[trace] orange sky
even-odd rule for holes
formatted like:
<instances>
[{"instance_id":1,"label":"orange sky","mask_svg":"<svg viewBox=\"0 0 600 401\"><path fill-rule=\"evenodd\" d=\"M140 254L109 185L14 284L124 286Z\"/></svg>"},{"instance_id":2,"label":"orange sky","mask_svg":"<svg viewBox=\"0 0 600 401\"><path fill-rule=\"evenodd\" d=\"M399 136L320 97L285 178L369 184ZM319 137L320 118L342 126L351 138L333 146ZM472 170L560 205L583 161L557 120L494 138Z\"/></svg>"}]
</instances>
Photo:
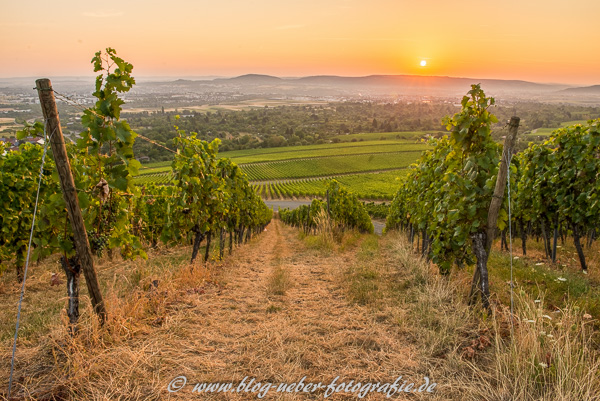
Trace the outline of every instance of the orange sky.
<instances>
[{"instance_id":1,"label":"orange sky","mask_svg":"<svg viewBox=\"0 0 600 401\"><path fill-rule=\"evenodd\" d=\"M506 0L493 2L488 0L370 0L169 0L128 0L121 3L66 0L52 2L33 0L25 2L2 0L0 18L0 77L92 75L90 60L95 52L108 46L116 48L120 56L134 64L134 76L196 76L213 75L228 76L255 73L289 76L328 74L357 76L375 74L412 74L511 79L581 84L600 84L600 0ZM427 60L427 67L419 67L422 59Z\"/></svg>"}]
</instances>

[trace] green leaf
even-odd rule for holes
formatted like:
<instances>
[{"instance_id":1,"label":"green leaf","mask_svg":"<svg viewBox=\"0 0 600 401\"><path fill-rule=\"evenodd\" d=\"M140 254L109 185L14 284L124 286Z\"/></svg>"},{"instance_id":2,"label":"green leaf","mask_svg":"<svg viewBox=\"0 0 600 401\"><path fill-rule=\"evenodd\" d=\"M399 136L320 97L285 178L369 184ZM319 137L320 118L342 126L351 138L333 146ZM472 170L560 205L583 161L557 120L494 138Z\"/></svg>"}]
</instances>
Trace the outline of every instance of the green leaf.
<instances>
[{"instance_id":1,"label":"green leaf","mask_svg":"<svg viewBox=\"0 0 600 401\"><path fill-rule=\"evenodd\" d=\"M119 177L112 181L112 186L124 192L127 191L128 185L128 181L126 178L122 177Z\"/></svg>"},{"instance_id":2,"label":"green leaf","mask_svg":"<svg viewBox=\"0 0 600 401\"><path fill-rule=\"evenodd\" d=\"M78 196L79 205L81 209L86 209L88 208L90 203L88 194L84 192L78 192L77 196Z\"/></svg>"}]
</instances>

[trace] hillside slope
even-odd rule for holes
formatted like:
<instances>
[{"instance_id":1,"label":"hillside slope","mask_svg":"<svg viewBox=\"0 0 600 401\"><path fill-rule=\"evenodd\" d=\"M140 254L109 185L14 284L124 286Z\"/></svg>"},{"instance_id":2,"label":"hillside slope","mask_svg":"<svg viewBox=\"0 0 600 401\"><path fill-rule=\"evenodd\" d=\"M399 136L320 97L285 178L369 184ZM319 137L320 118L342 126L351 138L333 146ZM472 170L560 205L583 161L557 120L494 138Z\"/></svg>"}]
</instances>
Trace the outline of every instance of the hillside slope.
<instances>
[{"instance_id":1,"label":"hillside slope","mask_svg":"<svg viewBox=\"0 0 600 401\"><path fill-rule=\"evenodd\" d=\"M531 346L546 323L517 325L519 352L504 344L510 334L505 307L497 305L495 319L484 319L463 302L470 276L458 273L451 281L436 274L435 268L412 254L402 236L393 234L382 237L347 233L335 243L320 236L306 237L275 219L264 232L221 262L190 267L186 262L189 248L180 249L181 254L156 255L148 262L136 262L124 265L106 264L99 266L111 320L105 329L97 328L87 302L80 332L73 340L59 321L38 339L20 340L15 378L17 399L120 399L151 400L196 398L239 400L258 399L259 386L255 392L235 391L242 380L273 384L266 399L322 399L337 376L335 388L343 382L392 384L400 376L398 384L415 382L415 390L426 380L437 383L431 392L396 393L392 399L467 400L539 399L598 399L599 380L592 372L600 366L595 352L584 352L589 345L572 338L573 352L584 359L571 361L571 376L562 377L546 387L539 387L539 378L526 376L539 369L528 362L539 353L543 359L547 349ZM321 382L323 387L309 394L276 392L280 383L295 384L303 378L304 384ZM227 393L200 394L193 391L196 383L235 383ZM1 347L0 380L7 383L10 359L10 340L4 340ZM553 315L553 323L570 324L578 321L565 311L565 315ZM357 392L333 394L329 391L330 400L359 397ZM29 296L46 291L41 279L36 280ZM525 298L523 316L535 310L539 305ZM386 400L386 393L373 391L365 399ZM129 277L127 289L115 287L118 277ZM564 392L545 398L546 392L555 392L558 386ZM557 349L565 349L563 338L556 345ZM549 347L550 358L561 358Z\"/></svg>"}]
</instances>

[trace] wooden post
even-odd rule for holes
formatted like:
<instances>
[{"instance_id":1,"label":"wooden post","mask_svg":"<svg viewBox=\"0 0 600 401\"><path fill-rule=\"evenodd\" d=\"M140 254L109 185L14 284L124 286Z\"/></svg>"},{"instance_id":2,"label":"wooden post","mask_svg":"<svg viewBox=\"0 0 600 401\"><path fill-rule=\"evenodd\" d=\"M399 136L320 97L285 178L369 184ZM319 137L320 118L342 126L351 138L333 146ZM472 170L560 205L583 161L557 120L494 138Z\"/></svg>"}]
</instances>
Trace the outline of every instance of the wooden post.
<instances>
[{"instance_id":1,"label":"wooden post","mask_svg":"<svg viewBox=\"0 0 600 401\"><path fill-rule=\"evenodd\" d=\"M43 115L46 121L46 131L51 135L50 143L60 180L60 184L74 236L74 243L77 255L86 280L88 290L94 310L98 315L102 324L106 321L106 311L93 263L92 255L84 222L79 205L75 186L61 128L53 90L49 79L37 79L36 83Z\"/></svg>"},{"instance_id":2,"label":"wooden post","mask_svg":"<svg viewBox=\"0 0 600 401\"><path fill-rule=\"evenodd\" d=\"M508 171L508 160L510 156L507 152L512 152L516 140L520 119L519 117L512 117L509 124L508 134L505 139L502 157L495 187L488 214L487 226L486 251L488 258L492 246L497 225L497 219L502 203L507 181Z\"/></svg>"},{"instance_id":3,"label":"wooden post","mask_svg":"<svg viewBox=\"0 0 600 401\"><path fill-rule=\"evenodd\" d=\"M469 299L470 304L474 303L478 290L481 294L483 303L487 310L489 306L489 287L487 273L487 263L493 242L497 225L497 220L502 203L508 175L508 162L509 156L508 152L512 152L516 140L520 118L518 117L512 117L509 123L509 127L508 134L505 139L502 157L495 187L489 209L485 236L473 236L475 247L485 245L485 247L477 251L477 267L474 273Z\"/></svg>"}]
</instances>

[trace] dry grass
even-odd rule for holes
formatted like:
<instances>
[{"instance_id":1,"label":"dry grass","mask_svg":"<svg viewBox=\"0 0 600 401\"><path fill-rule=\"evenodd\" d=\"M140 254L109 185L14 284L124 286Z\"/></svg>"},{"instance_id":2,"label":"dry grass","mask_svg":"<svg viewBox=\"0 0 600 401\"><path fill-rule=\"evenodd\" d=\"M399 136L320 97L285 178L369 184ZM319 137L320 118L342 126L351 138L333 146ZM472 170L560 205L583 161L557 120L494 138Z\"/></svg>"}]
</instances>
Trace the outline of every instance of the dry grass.
<instances>
[{"instance_id":1,"label":"dry grass","mask_svg":"<svg viewBox=\"0 0 600 401\"><path fill-rule=\"evenodd\" d=\"M268 295L277 295L281 296L285 295L286 291L291 285L289 277L289 272L285 269L280 266L276 266L273 271L269 279L267 291Z\"/></svg>"},{"instance_id":2,"label":"dry grass","mask_svg":"<svg viewBox=\"0 0 600 401\"><path fill-rule=\"evenodd\" d=\"M507 307L497 304L490 318L466 307L464 289L468 289L468 276L456 275L450 279L439 276L427 263L414 257L400 235L386 238L398 268L393 286L388 288L389 294L398 294L398 307L406 312L399 323L415 343L424 361L438 377L445 377L440 389L448 399L486 400L600 400L600 367L599 338L591 317L572 305L550 313L541 299L533 299L523 292L516 295L514 326L510 323L510 312Z\"/></svg>"},{"instance_id":3,"label":"dry grass","mask_svg":"<svg viewBox=\"0 0 600 401\"><path fill-rule=\"evenodd\" d=\"M105 290L111 320L105 329L99 328L87 308L84 314L81 331L75 339L70 339L63 324L52 327L49 336L35 347L19 346L18 379L17 392L22 398L39 399L164 399L168 397L166 386L175 376L186 375L190 382L239 381L248 376L264 381L294 383L306 375L308 381L327 383L338 375L342 378L387 382L402 374L409 377L417 365L414 349L406 345L393 323L378 324L367 308L356 308L348 303L336 275L339 267L348 263L343 255L328 255L307 249L294 231L274 222L258 240L237 250L234 256L222 262L216 279L199 267L191 271L182 265L172 279L162 279L157 290L130 292L127 297L120 296L118 288ZM278 265L287 271L289 284L284 295L272 296L267 290ZM155 278L141 261L138 286L143 289ZM224 394L219 399L256 399L255 394ZM316 399L323 395L291 394L281 399ZM196 398L189 388L176 395L178 399ZM2 357L2 381L6 379L8 358ZM186 291L182 288L197 289L200 284L203 291ZM383 394L375 394L371 399L384 399ZM8 346L1 353L8 355Z\"/></svg>"},{"instance_id":4,"label":"dry grass","mask_svg":"<svg viewBox=\"0 0 600 401\"><path fill-rule=\"evenodd\" d=\"M516 297L516 319L512 335L505 338L496 334L494 338L494 351L491 361L493 376L482 370L476 369L475 379L482 384L480 394L491 400L501 400L510 397L514 399L525 400L545 399L550 400L587 400L600 399L600 359L598 353L597 333L594 333L591 322L583 317L583 313L571 307L548 314L541 299L539 303L526 295ZM491 393L484 385L490 381L498 385ZM499 331L494 326L494 332Z\"/></svg>"},{"instance_id":5,"label":"dry grass","mask_svg":"<svg viewBox=\"0 0 600 401\"><path fill-rule=\"evenodd\" d=\"M348 284L348 299L352 302L362 305L374 304L381 296L380 292L381 280L380 272L381 268L376 257L379 245L377 237L373 235L365 238L360 242L357 257L355 263L351 264L346 271L345 278Z\"/></svg>"},{"instance_id":6,"label":"dry grass","mask_svg":"<svg viewBox=\"0 0 600 401\"><path fill-rule=\"evenodd\" d=\"M315 218L317 235L310 235L306 236L302 233L300 233L300 237L304 239L305 244L312 249L321 251L325 255L326 255L334 251L336 247L341 241L343 233L334 226L333 222L325 210L320 210Z\"/></svg>"},{"instance_id":7,"label":"dry grass","mask_svg":"<svg viewBox=\"0 0 600 401\"><path fill-rule=\"evenodd\" d=\"M267 296L281 296L285 295L287 290L292 286L290 279L290 274L288 268L283 266L281 241L278 237L278 245L274 249L271 256L273 265L272 270L268 279L267 290ZM272 305L271 310L276 311L282 309ZM274 225L277 234L279 234L279 226Z\"/></svg>"},{"instance_id":8,"label":"dry grass","mask_svg":"<svg viewBox=\"0 0 600 401\"><path fill-rule=\"evenodd\" d=\"M274 220L266 232L221 261L192 267L188 266L189 248L153 257L148 261L105 263L98 268L111 320L104 328L99 327L85 299L80 330L75 338L69 337L64 312L55 314L63 319L36 326L41 334L19 343L16 373L18 399L136 400L199 399L257 400L256 393L192 394L193 384L173 395L165 391L171 379L184 374L189 382L240 382L246 375L262 382L293 383L306 376L305 381L329 383L333 378L366 382L392 382L399 376L419 384L424 376L439 384L433 394L394 395L393 399L462 400L595 400L600 392L598 342L589 319L573 307L552 314L524 294L518 297L513 335L507 310L499 304L489 318L464 303L469 277L461 273L449 279L438 275L436 268L413 255L401 236L392 234L382 238L345 232L332 248L307 246L313 237L301 239L295 231ZM34 272L28 303L42 303L44 297L59 297L61 292L46 284L47 272ZM1 341L0 380L7 384L10 340ZM323 391L312 394L283 394L270 391L268 399L301 400L323 398ZM375 400L387 399L383 393L372 393L364 399ZM355 398L354 394L335 394L333 400ZM15 292L6 283L5 293ZM59 309L66 300L59 299Z\"/></svg>"},{"instance_id":9,"label":"dry grass","mask_svg":"<svg viewBox=\"0 0 600 401\"><path fill-rule=\"evenodd\" d=\"M148 395L158 392L155 354L161 347L161 333L171 333L179 318L173 314L185 306L189 296L215 286L211 279L212 273L203 265L191 266L187 263L179 261L189 253L189 249L185 248L172 253L154 258L152 263L142 260L133 262L99 263L98 268L109 318L105 326L101 328L91 309L83 278L81 284L81 316L78 333L73 339L68 332L68 320L63 310L55 311L55 304L65 305L64 288L50 287L47 277L55 267L53 262L38 268L28 286L23 311L26 331L34 331L18 344L13 395L17 394L18 399L120 399L148 399ZM2 343L2 382L8 383L11 339L6 338ZM51 316L42 323L26 318L31 311L36 315L46 313ZM57 291L60 295L53 301L51 310L44 307L48 296L53 296ZM141 386L138 382L140 377L152 379ZM157 335L157 339L148 339L149 334Z\"/></svg>"}]
</instances>

